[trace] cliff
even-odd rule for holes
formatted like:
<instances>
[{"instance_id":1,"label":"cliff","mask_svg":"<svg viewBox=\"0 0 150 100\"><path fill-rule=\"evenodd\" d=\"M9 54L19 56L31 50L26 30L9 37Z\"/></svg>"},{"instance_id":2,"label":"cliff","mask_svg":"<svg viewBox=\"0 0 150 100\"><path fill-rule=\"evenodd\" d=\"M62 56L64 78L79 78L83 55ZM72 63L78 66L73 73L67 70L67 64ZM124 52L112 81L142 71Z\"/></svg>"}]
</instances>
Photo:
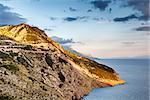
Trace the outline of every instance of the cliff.
<instances>
[{"instance_id":1,"label":"cliff","mask_svg":"<svg viewBox=\"0 0 150 100\"><path fill-rule=\"evenodd\" d=\"M105 65L100 64L96 62L83 57L78 56L70 52L63 49L59 44L52 40L41 30L36 27L33 27L26 24L21 24L15 26L9 25L11 26L4 26L0 27L0 99L17 100L74 100L78 100L82 97L90 92L94 88L109 86L113 86L119 84L123 84L125 80L121 80L116 72L111 68Z\"/></svg>"}]
</instances>

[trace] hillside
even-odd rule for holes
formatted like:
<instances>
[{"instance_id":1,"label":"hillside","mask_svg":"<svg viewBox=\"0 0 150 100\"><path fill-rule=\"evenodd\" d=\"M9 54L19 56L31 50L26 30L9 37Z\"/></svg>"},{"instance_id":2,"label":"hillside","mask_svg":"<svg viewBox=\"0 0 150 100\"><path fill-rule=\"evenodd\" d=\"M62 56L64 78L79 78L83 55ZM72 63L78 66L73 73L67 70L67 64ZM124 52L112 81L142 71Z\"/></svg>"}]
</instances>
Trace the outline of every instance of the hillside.
<instances>
[{"instance_id":1,"label":"hillside","mask_svg":"<svg viewBox=\"0 0 150 100\"><path fill-rule=\"evenodd\" d=\"M52 40L41 30L36 27L33 27L26 24L22 24L14 26L4 26L0 27L0 85L0 99L5 98L19 100L17 99L30 100L45 100L43 99L52 100L76 100L81 99L84 95L89 93L93 88L109 86L113 86L118 84L122 84L125 82L120 79L117 73L111 68L105 65L100 64L96 62L83 57L77 56L77 55L65 50L57 43Z\"/></svg>"}]
</instances>

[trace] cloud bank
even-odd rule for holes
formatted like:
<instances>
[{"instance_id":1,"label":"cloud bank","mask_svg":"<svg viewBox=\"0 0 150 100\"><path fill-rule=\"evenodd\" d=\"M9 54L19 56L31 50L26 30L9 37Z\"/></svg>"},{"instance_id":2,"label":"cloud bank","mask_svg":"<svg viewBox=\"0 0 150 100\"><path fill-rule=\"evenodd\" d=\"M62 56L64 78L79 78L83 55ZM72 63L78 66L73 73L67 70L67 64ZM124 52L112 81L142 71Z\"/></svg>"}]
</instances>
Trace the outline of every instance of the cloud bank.
<instances>
[{"instance_id":1,"label":"cloud bank","mask_svg":"<svg viewBox=\"0 0 150 100\"><path fill-rule=\"evenodd\" d=\"M101 11L103 11L108 7L111 2L111 0L104 0L106 1L102 0L99 0L95 1L91 1L91 5L92 3L96 9L97 8Z\"/></svg>"},{"instance_id":2,"label":"cloud bank","mask_svg":"<svg viewBox=\"0 0 150 100\"><path fill-rule=\"evenodd\" d=\"M134 14L124 17L123 17L118 18L120 17L117 18L112 19L116 22L123 22L128 21L132 19L138 19L138 17Z\"/></svg>"},{"instance_id":3,"label":"cloud bank","mask_svg":"<svg viewBox=\"0 0 150 100\"><path fill-rule=\"evenodd\" d=\"M78 16L76 17L66 17L62 20L69 22L78 21L88 21L86 20L90 17L88 16Z\"/></svg>"},{"instance_id":4,"label":"cloud bank","mask_svg":"<svg viewBox=\"0 0 150 100\"><path fill-rule=\"evenodd\" d=\"M24 18L22 18L20 14L9 11L12 9L10 7L6 6L5 6L2 4L0 4L0 25L14 24L17 24L24 23L28 20Z\"/></svg>"},{"instance_id":5,"label":"cloud bank","mask_svg":"<svg viewBox=\"0 0 150 100\"><path fill-rule=\"evenodd\" d=\"M150 26L142 26L144 27L139 27L134 30L138 31L150 31Z\"/></svg>"},{"instance_id":6,"label":"cloud bank","mask_svg":"<svg viewBox=\"0 0 150 100\"><path fill-rule=\"evenodd\" d=\"M52 36L51 39L59 43L59 44L63 44L76 43L72 40L74 39L64 39L56 36Z\"/></svg>"}]
</instances>

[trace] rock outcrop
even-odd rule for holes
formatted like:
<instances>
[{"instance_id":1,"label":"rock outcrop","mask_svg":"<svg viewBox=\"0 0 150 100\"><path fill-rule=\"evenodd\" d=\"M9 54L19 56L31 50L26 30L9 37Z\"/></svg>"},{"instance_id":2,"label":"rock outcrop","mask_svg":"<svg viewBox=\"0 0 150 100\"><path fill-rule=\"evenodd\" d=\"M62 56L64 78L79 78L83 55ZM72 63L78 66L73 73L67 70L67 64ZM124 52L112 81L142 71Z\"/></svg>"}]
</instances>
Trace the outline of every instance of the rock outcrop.
<instances>
[{"instance_id":1,"label":"rock outcrop","mask_svg":"<svg viewBox=\"0 0 150 100\"><path fill-rule=\"evenodd\" d=\"M24 24L13 26L6 26L0 27L0 100L6 99L11 100L77 100L81 99L84 95L88 94L93 88L112 86L119 84L123 84L125 82L120 79L117 73L111 68L105 65L100 64L96 62L83 57L81 57L65 50L57 43L52 40L41 30L35 27Z\"/></svg>"}]
</instances>

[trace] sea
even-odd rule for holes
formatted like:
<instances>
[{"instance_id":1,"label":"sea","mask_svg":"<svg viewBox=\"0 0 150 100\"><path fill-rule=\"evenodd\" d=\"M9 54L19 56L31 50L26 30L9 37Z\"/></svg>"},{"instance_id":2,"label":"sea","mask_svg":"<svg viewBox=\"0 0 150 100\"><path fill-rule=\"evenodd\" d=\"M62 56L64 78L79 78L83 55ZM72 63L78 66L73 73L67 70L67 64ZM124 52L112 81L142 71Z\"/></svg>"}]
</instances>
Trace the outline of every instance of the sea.
<instances>
[{"instance_id":1,"label":"sea","mask_svg":"<svg viewBox=\"0 0 150 100\"><path fill-rule=\"evenodd\" d=\"M116 71L122 79L126 81L126 83L122 85L118 85L113 87L97 88L92 90L88 95L83 98L83 100L150 100L150 94L149 92L150 88L149 84L150 80L150 72L149 74L150 68L150 59L100 59L102 60L97 60L97 62L107 65L116 70Z\"/></svg>"}]
</instances>

